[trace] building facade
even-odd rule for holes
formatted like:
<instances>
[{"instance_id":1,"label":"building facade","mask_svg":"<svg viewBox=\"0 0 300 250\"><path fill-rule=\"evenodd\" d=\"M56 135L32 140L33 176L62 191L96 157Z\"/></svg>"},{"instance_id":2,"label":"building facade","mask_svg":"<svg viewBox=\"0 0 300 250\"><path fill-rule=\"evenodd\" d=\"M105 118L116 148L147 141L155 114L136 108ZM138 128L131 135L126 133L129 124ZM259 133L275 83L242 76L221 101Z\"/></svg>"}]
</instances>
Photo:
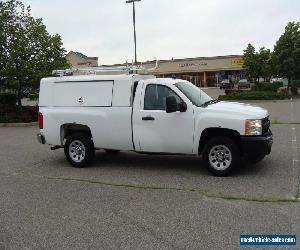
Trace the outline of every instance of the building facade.
<instances>
[{"instance_id":1,"label":"building facade","mask_svg":"<svg viewBox=\"0 0 300 250\"><path fill-rule=\"evenodd\" d=\"M243 60L242 55L230 55L226 56L204 57L164 60L160 60L156 69L156 61L148 61L141 63L146 69L154 69L153 73L156 77L169 78L173 77L190 81L198 87L218 87L221 81L225 79L228 79L234 82L239 80L245 78L245 71L243 68ZM94 67L98 66L98 57L88 57L79 52L74 52L72 51L67 54L67 59L73 68ZM116 74L116 71L105 71L103 72L99 72L96 74ZM128 64L116 64L114 65L102 65L103 67L125 66ZM122 74L122 71L118 72Z\"/></svg>"},{"instance_id":2,"label":"building facade","mask_svg":"<svg viewBox=\"0 0 300 250\"><path fill-rule=\"evenodd\" d=\"M68 61L71 66L71 67L75 68L90 67L94 67L98 66L98 57L89 57L79 52L70 51L66 56L67 61Z\"/></svg>"},{"instance_id":3,"label":"building facade","mask_svg":"<svg viewBox=\"0 0 300 250\"><path fill-rule=\"evenodd\" d=\"M245 72L243 68L243 60L241 55L231 55L227 56L203 57L180 59L166 60L159 61L158 69L155 69L154 74L158 77L174 77L190 81L197 86L206 87L217 87L223 79L229 79L232 81L236 81L240 79L245 78ZM147 68L155 68L155 61L148 61L142 64Z\"/></svg>"}]
</instances>

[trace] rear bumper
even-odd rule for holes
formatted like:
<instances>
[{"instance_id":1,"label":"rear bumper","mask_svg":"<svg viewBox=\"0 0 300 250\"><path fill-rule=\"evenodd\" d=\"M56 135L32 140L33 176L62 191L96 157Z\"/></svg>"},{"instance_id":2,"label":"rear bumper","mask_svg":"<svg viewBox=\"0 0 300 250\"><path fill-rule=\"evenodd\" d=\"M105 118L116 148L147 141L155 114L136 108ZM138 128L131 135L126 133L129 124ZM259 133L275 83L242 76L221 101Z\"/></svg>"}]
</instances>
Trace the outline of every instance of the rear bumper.
<instances>
[{"instance_id":1,"label":"rear bumper","mask_svg":"<svg viewBox=\"0 0 300 250\"><path fill-rule=\"evenodd\" d=\"M269 131L262 136L241 136L241 140L242 146L243 156L246 158L257 158L262 157L271 153L271 150L273 142L273 135L270 129Z\"/></svg>"},{"instance_id":2,"label":"rear bumper","mask_svg":"<svg viewBox=\"0 0 300 250\"><path fill-rule=\"evenodd\" d=\"M37 134L37 139L39 143L44 144L46 143L44 135L43 135L40 133Z\"/></svg>"}]
</instances>

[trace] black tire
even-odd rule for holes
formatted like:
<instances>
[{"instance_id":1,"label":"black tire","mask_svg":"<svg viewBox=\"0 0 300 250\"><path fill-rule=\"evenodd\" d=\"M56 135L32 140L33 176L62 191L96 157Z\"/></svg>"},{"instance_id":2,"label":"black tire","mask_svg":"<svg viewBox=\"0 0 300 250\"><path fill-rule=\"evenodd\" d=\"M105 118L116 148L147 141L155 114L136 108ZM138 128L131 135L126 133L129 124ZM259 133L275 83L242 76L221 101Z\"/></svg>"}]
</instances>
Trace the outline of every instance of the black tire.
<instances>
[{"instance_id":1,"label":"black tire","mask_svg":"<svg viewBox=\"0 0 300 250\"><path fill-rule=\"evenodd\" d=\"M65 155L70 164L74 167L78 168L82 168L88 166L92 161L94 157L95 153L94 145L92 140L91 139L90 135L83 133L74 133L67 137L64 149ZM81 149L76 149L75 150L73 146L77 146L76 143L80 146L81 146ZM76 155L78 156L77 161L74 160ZM73 155L70 148L74 149L74 150ZM74 151L76 150L78 151L77 153ZM83 156L84 153L84 158Z\"/></svg>"},{"instance_id":2,"label":"black tire","mask_svg":"<svg viewBox=\"0 0 300 250\"><path fill-rule=\"evenodd\" d=\"M117 150L105 149L106 153L111 154L116 154L120 152L120 150Z\"/></svg>"},{"instance_id":3,"label":"black tire","mask_svg":"<svg viewBox=\"0 0 300 250\"><path fill-rule=\"evenodd\" d=\"M240 151L237 145L233 140L228 137L224 136L217 136L210 139L205 145L202 153L204 162L209 172L216 176L226 176L233 172L233 171L239 164L241 159L240 155ZM211 162L210 159L210 154L211 156Z\"/></svg>"}]
</instances>

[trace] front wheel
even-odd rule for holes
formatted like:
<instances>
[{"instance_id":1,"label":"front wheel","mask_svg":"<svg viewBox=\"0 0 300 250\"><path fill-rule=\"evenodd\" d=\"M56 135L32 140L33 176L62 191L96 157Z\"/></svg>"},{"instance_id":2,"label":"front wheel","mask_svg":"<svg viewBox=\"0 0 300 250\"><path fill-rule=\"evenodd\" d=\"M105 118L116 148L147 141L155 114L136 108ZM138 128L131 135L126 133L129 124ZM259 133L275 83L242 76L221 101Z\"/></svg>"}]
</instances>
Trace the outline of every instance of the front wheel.
<instances>
[{"instance_id":1,"label":"front wheel","mask_svg":"<svg viewBox=\"0 0 300 250\"><path fill-rule=\"evenodd\" d=\"M82 168L90 164L92 161L94 157L95 151L93 142L90 137L89 135L82 133L75 133L67 137L64 149L65 154L67 159L71 164L74 167L78 168Z\"/></svg>"},{"instance_id":2,"label":"front wheel","mask_svg":"<svg viewBox=\"0 0 300 250\"><path fill-rule=\"evenodd\" d=\"M233 140L228 137L222 136L218 136L209 140L204 147L203 152L203 159L205 163L206 167L213 175L220 176L226 176L230 174L238 165L240 161L240 152L237 145Z\"/></svg>"}]
</instances>

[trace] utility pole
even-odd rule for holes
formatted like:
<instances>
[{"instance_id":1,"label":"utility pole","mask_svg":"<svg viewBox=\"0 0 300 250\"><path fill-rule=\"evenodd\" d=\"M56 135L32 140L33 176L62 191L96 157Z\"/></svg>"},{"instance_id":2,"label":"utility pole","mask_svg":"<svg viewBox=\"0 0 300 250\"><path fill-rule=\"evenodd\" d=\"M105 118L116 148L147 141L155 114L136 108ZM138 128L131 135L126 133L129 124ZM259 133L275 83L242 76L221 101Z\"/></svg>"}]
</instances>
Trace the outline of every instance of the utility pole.
<instances>
[{"instance_id":1,"label":"utility pole","mask_svg":"<svg viewBox=\"0 0 300 250\"><path fill-rule=\"evenodd\" d=\"M137 53L136 38L136 28L135 21L136 23L135 19L136 21L135 14L135 2L139 2L142 0L127 0L126 3L132 3L133 5L133 19L134 33L134 37L135 53L135 63L137 66Z\"/></svg>"}]
</instances>

